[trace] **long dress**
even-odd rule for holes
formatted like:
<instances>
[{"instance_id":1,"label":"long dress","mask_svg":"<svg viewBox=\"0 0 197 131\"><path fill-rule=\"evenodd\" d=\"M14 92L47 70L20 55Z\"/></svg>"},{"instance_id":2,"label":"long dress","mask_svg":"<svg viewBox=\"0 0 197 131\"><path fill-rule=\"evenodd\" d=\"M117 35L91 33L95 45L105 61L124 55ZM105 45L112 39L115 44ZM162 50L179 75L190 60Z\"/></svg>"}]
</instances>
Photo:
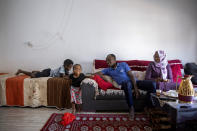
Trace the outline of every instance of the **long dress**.
<instances>
[{"instance_id":1,"label":"long dress","mask_svg":"<svg viewBox=\"0 0 197 131\"><path fill-rule=\"evenodd\" d=\"M171 68L169 64L166 66L167 72L167 80L168 78L169 82L158 82L156 83L157 89L160 89L164 91L173 90L177 89L176 88L176 82L173 82L173 77ZM147 80L151 80L155 81L155 79L159 78L157 77L162 78L162 75L161 70L158 66L157 68L153 62L151 62L148 67L146 71L146 75L145 78ZM180 84L177 84L177 88L179 85Z\"/></svg>"}]
</instances>

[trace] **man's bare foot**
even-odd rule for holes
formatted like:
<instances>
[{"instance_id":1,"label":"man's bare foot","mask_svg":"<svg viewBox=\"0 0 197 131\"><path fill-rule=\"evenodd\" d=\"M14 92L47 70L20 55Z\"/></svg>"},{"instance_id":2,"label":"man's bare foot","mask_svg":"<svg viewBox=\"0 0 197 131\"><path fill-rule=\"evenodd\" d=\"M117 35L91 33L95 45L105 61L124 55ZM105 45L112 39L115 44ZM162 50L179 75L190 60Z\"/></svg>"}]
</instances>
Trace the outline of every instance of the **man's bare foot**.
<instances>
[{"instance_id":1,"label":"man's bare foot","mask_svg":"<svg viewBox=\"0 0 197 131\"><path fill-rule=\"evenodd\" d=\"M135 115L134 111L134 107L132 106L129 111L129 118L132 120L134 120Z\"/></svg>"},{"instance_id":2,"label":"man's bare foot","mask_svg":"<svg viewBox=\"0 0 197 131\"><path fill-rule=\"evenodd\" d=\"M19 75L21 73L21 69L17 69L19 70L15 73L15 75Z\"/></svg>"}]
</instances>

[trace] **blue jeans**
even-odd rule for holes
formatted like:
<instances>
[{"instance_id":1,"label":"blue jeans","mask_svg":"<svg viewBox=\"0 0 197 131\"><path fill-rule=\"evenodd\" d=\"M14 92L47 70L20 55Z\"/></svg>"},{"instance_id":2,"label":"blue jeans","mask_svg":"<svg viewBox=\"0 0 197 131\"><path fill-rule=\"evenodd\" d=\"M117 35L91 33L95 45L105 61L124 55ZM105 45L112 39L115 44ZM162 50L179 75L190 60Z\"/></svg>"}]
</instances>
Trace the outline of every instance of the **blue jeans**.
<instances>
[{"instance_id":1,"label":"blue jeans","mask_svg":"<svg viewBox=\"0 0 197 131\"><path fill-rule=\"evenodd\" d=\"M139 89L147 91L149 94L152 93L156 93L156 82L149 80L137 80L136 83Z\"/></svg>"},{"instance_id":2,"label":"blue jeans","mask_svg":"<svg viewBox=\"0 0 197 131\"><path fill-rule=\"evenodd\" d=\"M147 97L146 101L147 105L145 106L152 107L152 102L150 93L151 94L152 93L156 93L156 82L149 80L137 80L136 83L138 87L138 89L145 90L143 91L147 91Z\"/></svg>"},{"instance_id":3,"label":"blue jeans","mask_svg":"<svg viewBox=\"0 0 197 131\"><path fill-rule=\"evenodd\" d=\"M120 89L124 90L125 95L127 103L129 107L130 109L132 105L133 107L133 100L132 93L132 89L133 85L132 85L131 81L127 81L129 82L124 82L121 84L122 88Z\"/></svg>"},{"instance_id":4,"label":"blue jeans","mask_svg":"<svg viewBox=\"0 0 197 131\"><path fill-rule=\"evenodd\" d=\"M147 91L147 98L146 100L147 106L151 106L152 104L151 100L150 93L155 93L156 91L156 82L148 80L137 80L136 83L138 87L138 89L144 90ZM133 85L131 81L126 81L128 82L124 82L120 85L122 85L122 88L120 89L124 90L125 95L127 103L130 109L131 106L133 106L133 100L132 91Z\"/></svg>"}]
</instances>

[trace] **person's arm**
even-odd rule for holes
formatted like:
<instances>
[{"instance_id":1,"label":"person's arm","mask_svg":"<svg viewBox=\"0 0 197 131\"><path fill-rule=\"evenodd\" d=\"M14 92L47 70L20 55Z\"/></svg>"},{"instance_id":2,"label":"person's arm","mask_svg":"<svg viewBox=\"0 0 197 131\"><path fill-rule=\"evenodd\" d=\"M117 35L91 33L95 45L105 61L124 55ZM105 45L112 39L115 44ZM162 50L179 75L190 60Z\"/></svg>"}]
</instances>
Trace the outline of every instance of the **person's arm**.
<instances>
[{"instance_id":1,"label":"person's arm","mask_svg":"<svg viewBox=\"0 0 197 131\"><path fill-rule=\"evenodd\" d=\"M131 80L133 84L136 97L137 99L139 97L139 93L138 89L135 78L134 77L130 68L127 63L124 63L125 67L125 72L126 70L127 74Z\"/></svg>"},{"instance_id":2,"label":"person's arm","mask_svg":"<svg viewBox=\"0 0 197 131\"><path fill-rule=\"evenodd\" d=\"M95 73L94 75L99 75L103 80L108 81L106 78L105 76L104 78L104 75L108 75L108 70L110 69L106 68L101 71Z\"/></svg>"},{"instance_id":3,"label":"person's arm","mask_svg":"<svg viewBox=\"0 0 197 131\"><path fill-rule=\"evenodd\" d=\"M94 76L95 75L103 76L103 73L101 72L98 72L94 73L88 73L88 75L85 75L85 78L91 78L91 80Z\"/></svg>"},{"instance_id":4,"label":"person's arm","mask_svg":"<svg viewBox=\"0 0 197 131\"><path fill-rule=\"evenodd\" d=\"M92 78L94 76L92 75L88 76L90 75L87 76L86 74L85 78Z\"/></svg>"},{"instance_id":5,"label":"person's arm","mask_svg":"<svg viewBox=\"0 0 197 131\"><path fill-rule=\"evenodd\" d=\"M81 81L83 81L86 77L82 72L81 75Z\"/></svg>"},{"instance_id":6,"label":"person's arm","mask_svg":"<svg viewBox=\"0 0 197 131\"><path fill-rule=\"evenodd\" d=\"M152 75L152 73L151 62L148 66L147 71L146 69L145 80L155 80L151 77Z\"/></svg>"},{"instance_id":7,"label":"person's arm","mask_svg":"<svg viewBox=\"0 0 197 131\"><path fill-rule=\"evenodd\" d=\"M68 71L63 67L65 66L61 66L59 70L60 77L69 78L69 76Z\"/></svg>"},{"instance_id":8,"label":"person's arm","mask_svg":"<svg viewBox=\"0 0 197 131\"><path fill-rule=\"evenodd\" d=\"M102 73L102 71L100 71L95 73L92 75L97 75L101 76L105 74Z\"/></svg>"},{"instance_id":9,"label":"person's arm","mask_svg":"<svg viewBox=\"0 0 197 131\"><path fill-rule=\"evenodd\" d=\"M127 72L127 73L131 80L134 86L134 89L136 97L137 99L139 97L139 93L137 85L134 77L131 71L131 70Z\"/></svg>"}]
</instances>

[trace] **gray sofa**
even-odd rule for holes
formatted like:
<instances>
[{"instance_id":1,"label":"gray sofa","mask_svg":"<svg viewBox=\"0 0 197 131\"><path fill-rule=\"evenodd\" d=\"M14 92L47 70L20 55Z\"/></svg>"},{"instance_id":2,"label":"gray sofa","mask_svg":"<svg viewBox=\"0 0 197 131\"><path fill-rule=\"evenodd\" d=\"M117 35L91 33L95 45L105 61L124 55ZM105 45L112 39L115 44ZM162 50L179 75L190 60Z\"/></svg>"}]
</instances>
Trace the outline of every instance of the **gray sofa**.
<instances>
[{"instance_id":1,"label":"gray sofa","mask_svg":"<svg viewBox=\"0 0 197 131\"><path fill-rule=\"evenodd\" d=\"M96 96L96 88L91 84L82 82L81 84L82 92L82 102L83 102L82 106L82 110L85 111L128 111L128 107L123 90L116 90L108 89L106 92L102 90L98 89L98 93ZM145 100L147 97L147 92L140 90L140 97L137 99L136 100L134 96L134 107L136 111L143 111L145 104Z\"/></svg>"},{"instance_id":2,"label":"gray sofa","mask_svg":"<svg viewBox=\"0 0 197 131\"><path fill-rule=\"evenodd\" d=\"M86 82L82 82L81 84L82 92L82 100L83 104L82 105L82 109L85 111L103 111L118 110L122 111L124 110L128 110L128 107L125 98L124 93L106 93L100 90L97 94L96 92L96 88L93 87L93 85ZM136 78L139 80L144 80L145 78L146 68L147 70L148 64L152 61L136 60L130 60L126 61L123 62L125 62L129 65L135 78ZM136 111L141 111L143 110L148 98L147 93L143 91L139 91L141 92L139 99L134 99L134 106ZM105 60L96 60L96 58L93 62L93 71L92 73L98 72L105 68L107 68L107 64L106 64ZM182 65L180 60L170 60L168 61L170 64L172 69L174 69L176 67L178 69L182 68ZM173 74L177 74L178 75L175 71ZM118 61L121 62L123 61Z\"/></svg>"}]
</instances>

